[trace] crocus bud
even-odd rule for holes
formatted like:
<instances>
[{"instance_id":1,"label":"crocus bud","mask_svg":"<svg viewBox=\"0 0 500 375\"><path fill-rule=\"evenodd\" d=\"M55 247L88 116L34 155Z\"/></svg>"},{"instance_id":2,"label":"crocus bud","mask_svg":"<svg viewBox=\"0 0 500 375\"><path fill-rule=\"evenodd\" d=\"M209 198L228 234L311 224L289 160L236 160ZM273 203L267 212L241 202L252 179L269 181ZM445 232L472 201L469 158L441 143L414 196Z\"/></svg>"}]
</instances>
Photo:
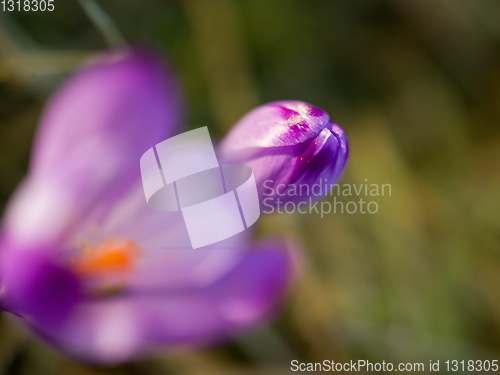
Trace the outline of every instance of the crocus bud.
<instances>
[{"instance_id":1,"label":"crocus bud","mask_svg":"<svg viewBox=\"0 0 500 375\"><path fill-rule=\"evenodd\" d=\"M344 170L348 156L348 141L343 129L329 120L328 114L315 106L299 101L281 101L263 105L251 111L238 122L220 144L218 151L220 156L225 162L246 164L252 168L257 182L261 201L265 200L268 205L279 198L282 203L290 202L315 201L325 196L340 177Z\"/></svg>"}]
</instances>

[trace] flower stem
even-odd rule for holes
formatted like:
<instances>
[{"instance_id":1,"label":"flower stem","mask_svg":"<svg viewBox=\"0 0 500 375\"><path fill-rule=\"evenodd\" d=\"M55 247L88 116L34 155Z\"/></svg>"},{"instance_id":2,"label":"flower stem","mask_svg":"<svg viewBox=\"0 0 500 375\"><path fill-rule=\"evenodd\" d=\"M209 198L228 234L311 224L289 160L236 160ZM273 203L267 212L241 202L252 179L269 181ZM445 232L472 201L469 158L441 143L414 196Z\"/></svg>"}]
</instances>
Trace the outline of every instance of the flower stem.
<instances>
[{"instance_id":1,"label":"flower stem","mask_svg":"<svg viewBox=\"0 0 500 375\"><path fill-rule=\"evenodd\" d=\"M103 37L110 46L115 47L122 45L126 43L125 39L110 16L106 12L99 4L96 0L78 0L83 9L91 21L94 23L95 27L99 30Z\"/></svg>"}]
</instances>

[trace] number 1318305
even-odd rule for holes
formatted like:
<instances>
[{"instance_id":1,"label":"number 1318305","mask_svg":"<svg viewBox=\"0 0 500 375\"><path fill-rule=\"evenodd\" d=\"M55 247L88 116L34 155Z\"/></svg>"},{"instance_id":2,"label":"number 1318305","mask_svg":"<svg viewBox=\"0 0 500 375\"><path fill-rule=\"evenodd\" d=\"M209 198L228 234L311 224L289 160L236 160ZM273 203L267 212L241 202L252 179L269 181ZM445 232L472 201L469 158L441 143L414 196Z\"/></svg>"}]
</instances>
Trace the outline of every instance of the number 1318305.
<instances>
[{"instance_id":1,"label":"number 1318305","mask_svg":"<svg viewBox=\"0 0 500 375\"><path fill-rule=\"evenodd\" d=\"M45 11L51 12L55 10L54 0L0 0L0 9L5 12L47 12Z\"/></svg>"}]
</instances>

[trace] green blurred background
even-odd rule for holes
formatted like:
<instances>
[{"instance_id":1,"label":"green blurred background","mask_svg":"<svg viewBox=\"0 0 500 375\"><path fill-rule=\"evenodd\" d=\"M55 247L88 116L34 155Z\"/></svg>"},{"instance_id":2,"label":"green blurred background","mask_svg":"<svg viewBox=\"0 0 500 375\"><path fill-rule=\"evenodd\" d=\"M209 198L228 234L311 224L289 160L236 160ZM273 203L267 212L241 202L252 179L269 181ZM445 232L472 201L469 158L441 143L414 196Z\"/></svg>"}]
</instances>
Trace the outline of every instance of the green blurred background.
<instances>
[{"instance_id":1,"label":"green blurred background","mask_svg":"<svg viewBox=\"0 0 500 375\"><path fill-rule=\"evenodd\" d=\"M500 130L500 1L494 0L143 0L139 1L103 0L99 2L56 0L54 13L0 13L0 204L2 208L26 171L31 141L43 106L52 89L85 59L121 40L150 45L166 54L180 76L186 98L190 127L206 125L221 138L235 121L258 104L281 99L301 99L323 108L348 131L352 156L342 183L391 183L392 196L373 198L379 205L378 214L283 215L264 218L260 225L260 234L285 233L301 243L303 270L276 320L222 347L202 350L176 349L147 361L108 369L88 367L65 358L11 323L5 316L0 318L0 374L203 374L289 374L291 360L312 361L361 359L398 362L427 362L432 359L500 359Z\"/></svg>"}]
</instances>

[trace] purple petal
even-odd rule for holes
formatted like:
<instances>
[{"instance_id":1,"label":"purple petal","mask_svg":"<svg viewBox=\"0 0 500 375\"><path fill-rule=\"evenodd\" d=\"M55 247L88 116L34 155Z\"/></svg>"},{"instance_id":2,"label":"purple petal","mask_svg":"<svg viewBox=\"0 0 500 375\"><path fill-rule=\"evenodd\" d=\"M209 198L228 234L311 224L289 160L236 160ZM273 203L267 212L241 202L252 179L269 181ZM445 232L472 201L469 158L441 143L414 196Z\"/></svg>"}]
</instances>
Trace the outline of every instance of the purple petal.
<instances>
[{"instance_id":1,"label":"purple petal","mask_svg":"<svg viewBox=\"0 0 500 375\"><path fill-rule=\"evenodd\" d=\"M106 55L79 71L60 88L46 107L35 143L28 178L9 210L7 222L11 235L32 240L55 241L73 224L90 211L106 212L140 177L138 162L142 153L155 144L173 134L180 120L180 101L176 83L173 77L157 56L147 51L136 49L127 49ZM51 220L46 219L50 213Z\"/></svg>"},{"instance_id":2,"label":"purple petal","mask_svg":"<svg viewBox=\"0 0 500 375\"><path fill-rule=\"evenodd\" d=\"M259 189L261 200L268 198L274 199L278 192L284 195L279 198L284 202L291 201L306 201L311 197L287 193L300 185L333 184L338 180L343 172L348 156L348 143L344 131L337 125L329 122L329 117L324 111L304 102L289 101L266 104L252 111L241 119L219 146L219 153L225 162L244 163L253 169ZM323 197L312 195L313 201Z\"/></svg>"},{"instance_id":3,"label":"purple petal","mask_svg":"<svg viewBox=\"0 0 500 375\"><path fill-rule=\"evenodd\" d=\"M320 133L329 124L329 117L327 113L320 109L304 102L296 101L280 101L266 104L256 108L242 118L225 138L221 146L221 151L229 153L234 151L240 153L244 151L250 154L263 148L295 147L300 150Z\"/></svg>"},{"instance_id":4,"label":"purple petal","mask_svg":"<svg viewBox=\"0 0 500 375\"><path fill-rule=\"evenodd\" d=\"M66 325L48 331L45 326L34 327L41 334L63 350L83 360L106 364L118 363L147 353L156 348L183 345L204 345L230 339L269 317L275 310L282 299L290 283L292 272L292 264L289 252L285 251L282 244L268 244L248 251L245 256L226 276L206 286L191 290L164 291L160 289L152 289L148 292L134 293L120 297L93 301L82 305L80 309ZM221 254L221 261L225 255Z\"/></svg>"},{"instance_id":5,"label":"purple petal","mask_svg":"<svg viewBox=\"0 0 500 375\"><path fill-rule=\"evenodd\" d=\"M291 254L282 243L269 243L248 251L243 259L225 276L207 287L187 293L182 293L171 297L168 303L159 296L151 296L147 304L142 305L143 311L149 318L148 333L149 338L161 343L174 344L208 344L231 338L241 333L260 322L274 312L283 298L292 277L292 268Z\"/></svg>"},{"instance_id":6,"label":"purple petal","mask_svg":"<svg viewBox=\"0 0 500 375\"><path fill-rule=\"evenodd\" d=\"M110 211L96 223L95 218L91 216L77 225L78 229L64 254L66 259L78 257L82 250L78 244L85 243L87 247L93 247L111 240L117 240L134 243L140 252L131 271L120 277L119 281L136 290L154 287L174 290L195 288L221 277L240 261L245 246L248 242L248 232L244 232L218 243L205 247L199 251L193 251L184 221L180 212L161 212L153 210L146 203L142 187L138 185L134 188ZM109 275L105 275L108 281L113 281Z\"/></svg>"},{"instance_id":7,"label":"purple petal","mask_svg":"<svg viewBox=\"0 0 500 375\"><path fill-rule=\"evenodd\" d=\"M2 304L6 310L10 311L28 321L45 326L49 329L53 329L67 321L77 305L83 297L79 280L76 275L55 262L53 258L47 256L48 252L39 248L31 250L16 250L3 252L0 264L0 283Z\"/></svg>"}]
</instances>

